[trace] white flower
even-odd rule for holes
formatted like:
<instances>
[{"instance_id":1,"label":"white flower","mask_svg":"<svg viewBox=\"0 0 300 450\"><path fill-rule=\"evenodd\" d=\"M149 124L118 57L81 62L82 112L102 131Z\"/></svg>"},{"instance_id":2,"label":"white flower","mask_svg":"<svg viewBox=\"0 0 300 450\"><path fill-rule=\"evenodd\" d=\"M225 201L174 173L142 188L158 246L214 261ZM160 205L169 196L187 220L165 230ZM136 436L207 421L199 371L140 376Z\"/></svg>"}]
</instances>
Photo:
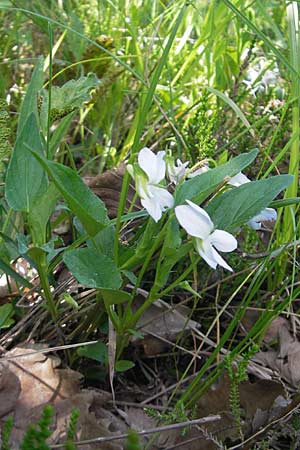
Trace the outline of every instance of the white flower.
<instances>
[{"instance_id":1,"label":"white flower","mask_svg":"<svg viewBox=\"0 0 300 450\"><path fill-rule=\"evenodd\" d=\"M276 221L277 217L277 211L272 208L266 208L248 222L248 224L252 229L256 230L260 230L262 226L262 222L269 221Z\"/></svg>"},{"instance_id":2,"label":"white flower","mask_svg":"<svg viewBox=\"0 0 300 450\"><path fill-rule=\"evenodd\" d=\"M279 72L278 67L276 67L272 70L266 69L266 64L261 60L256 69L252 68L249 68L246 78L243 82L255 97L256 91L262 92L267 91L269 86L273 87L278 84Z\"/></svg>"},{"instance_id":3,"label":"white flower","mask_svg":"<svg viewBox=\"0 0 300 450\"><path fill-rule=\"evenodd\" d=\"M237 187L243 184L248 183L251 181L248 177L241 172L239 172L239 173L232 177L228 182L228 184L233 186L236 187Z\"/></svg>"},{"instance_id":4,"label":"white flower","mask_svg":"<svg viewBox=\"0 0 300 450\"><path fill-rule=\"evenodd\" d=\"M257 215L248 221L247 223L252 229L256 230L260 230L262 226L262 222L267 221L276 221L277 217L277 211L272 208L267 208L263 210ZM251 180L245 175L241 172L238 173L238 174L231 178L228 184L237 187L243 184L249 183Z\"/></svg>"},{"instance_id":5,"label":"white flower","mask_svg":"<svg viewBox=\"0 0 300 450\"><path fill-rule=\"evenodd\" d=\"M231 271L233 270L219 254L216 249L222 252L231 252L237 248L237 241L231 234L223 230L214 229L214 225L206 211L189 200L186 200L189 205L180 205L175 208L175 214L180 224L186 231L189 235L195 238L195 246L200 256L214 269L219 265Z\"/></svg>"},{"instance_id":6,"label":"white flower","mask_svg":"<svg viewBox=\"0 0 300 450\"><path fill-rule=\"evenodd\" d=\"M157 222L160 220L163 211L167 208L171 208L174 204L174 200L171 194L163 186L158 185L165 178L166 164L164 160L165 152L161 151L156 154L146 147L141 149L138 155L138 166L127 165L127 169L132 177L134 178L137 192L141 199L141 203L146 209L151 217Z\"/></svg>"},{"instance_id":7,"label":"white flower","mask_svg":"<svg viewBox=\"0 0 300 450\"><path fill-rule=\"evenodd\" d=\"M166 157L166 161L167 171L168 177L173 184L178 184L185 176L187 171L186 167L188 166L189 162L189 161L184 163L179 159L177 159L176 164L172 156L168 156Z\"/></svg>"}]
</instances>

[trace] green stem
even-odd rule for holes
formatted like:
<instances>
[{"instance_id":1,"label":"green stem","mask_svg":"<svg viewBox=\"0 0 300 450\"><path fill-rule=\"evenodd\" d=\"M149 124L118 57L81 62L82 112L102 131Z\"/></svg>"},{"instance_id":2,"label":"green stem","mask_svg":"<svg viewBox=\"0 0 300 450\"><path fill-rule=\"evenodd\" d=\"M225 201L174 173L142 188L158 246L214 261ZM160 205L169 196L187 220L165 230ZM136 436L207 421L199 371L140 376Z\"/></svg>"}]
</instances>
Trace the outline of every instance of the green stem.
<instances>
[{"instance_id":1,"label":"green stem","mask_svg":"<svg viewBox=\"0 0 300 450\"><path fill-rule=\"evenodd\" d=\"M151 305L157 298L160 298L175 288L181 281L185 280L187 276L194 268L197 264L201 257L197 257L193 263L184 271L180 277L179 277L171 284L165 290L158 293L155 284L150 291L148 296L145 301L141 306L135 313L132 318L130 322L130 326L129 327L133 328L136 324L141 316Z\"/></svg>"},{"instance_id":2,"label":"green stem","mask_svg":"<svg viewBox=\"0 0 300 450\"><path fill-rule=\"evenodd\" d=\"M49 91L48 98L48 108L47 129L47 158L50 159L50 137L51 115L51 107L52 85L52 56L53 38L52 25L49 21L48 23L49 41L49 86L48 93Z\"/></svg>"},{"instance_id":3,"label":"green stem","mask_svg":"<svg viewBox=\"0 0 300 450\"><path fill-rule=\"evenodd\" d=\"M139 286L151 260L153 255L159 246L163 239L166 233L167 229L169 223L172 218L172 213L155 239L154 243L151 248L148 252L146 258L140 271L134 288L131 296L131 300L127 304L123 316L123 322L118 339L117 345L118 351L117 357L119 357L128 343L129 336L125 336L126 331L130 328L134 328L138 320L142 313L146 309L151 305L155 298L155 285L151 290L144 304L137 310L135 314L130 314L131 306L135 298L137 290ZM147 306L145 309L145 303Z\"/></svg>"},{"instance_id":4,"label":"green stem","mask_svg":"<svg viewBox=\"0 0 300 450\"><path fill-rule=\"evenodd\" d=\"M300 61L299 28L298 5L296 1L287 4L287 12L289 39L290 63L294 70L290 71L291 77L291 98L293 99L292 108L292 140L289 165L289 174L294 176L293 182L286 191L285 199L298 196L298 185L299 163L300 153L299 149L300 141L300 127L299 123L300 115L300 90L299 83ZM296 210L296 205L292 205L292 210L289 208L285 208L283 214L282 229L278 229L278 240L282 243L287 243L295 238L295 232L293 228L293 214ZM279 260L277 271L275 279L278 285L285 277L287 265L287 256L285 253Z\"/></svg>"},{"instance_id":5,"label":"green stem","mask_svg":"<svg viewBox=\"0 0 300 450\"><path fill-rule=\"evenodd\" d=\"M45 254L37 264L38 274L39 272L40 283L43 290L47 305L53 320L55 324L57 320L57 311L55 303L51 292L50 287L49 281L47 273L47 267L46 256Z\"/></svg>"},{"instance_id":6,"label":"green stem","mask_svg":"<svg viewBox=\"0 0 300 450\"><path fill-rule=\"evenodd\" d=\"M127 194L129 186L130 176L127 170L126 169L123 180L122 187L119 204L118 208L118 212L116 222L115 232L114 247L114 260L116 264L117 265L118 265L119 255L119 236L121 225L121 220L123 212L124 211L127 198Z\"/></svg>"}]
</instances>

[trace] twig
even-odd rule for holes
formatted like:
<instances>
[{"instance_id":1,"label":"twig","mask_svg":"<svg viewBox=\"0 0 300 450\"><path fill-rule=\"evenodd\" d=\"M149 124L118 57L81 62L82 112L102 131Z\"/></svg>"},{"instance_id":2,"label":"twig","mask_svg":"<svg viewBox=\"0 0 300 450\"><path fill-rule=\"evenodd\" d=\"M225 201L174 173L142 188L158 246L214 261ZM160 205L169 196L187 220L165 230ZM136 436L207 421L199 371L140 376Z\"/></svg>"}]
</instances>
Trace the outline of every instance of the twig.
<instances>
[{"instance_id":1,"label":"twig","mask_svg":"<svg viewBox=\"0 0 300 450\"><path fill-rule=\"evenodd\" d=\"M34 351L27 353L18 354L13 356L5 356L0 358L0 362L4 361L15 360L15 359L28 357L37 354L43 354L56 351L64 350L66 349L80 347L86 345L92 345L98 343L98 341L89 341L87 342L79 343L75 344L71 344L54 347L42 349Z\"/></svg>"},{"instance_id":2,"label":"twig","mask_svg":"<svg viewBox=\"0 0 300 450\"><path fill-rule=\"evenodd\" d=\"M114 406L117 405L131 407L136 408L140 408L144 409L147 408L165 412L166 410L170 410L173 408L167 408L163 406L160 406L149 404L146 405L141 403L129 402L125 401L115 400L115 402L112 400L108 400L108 403Z\"/></svg>"}]
</instances>

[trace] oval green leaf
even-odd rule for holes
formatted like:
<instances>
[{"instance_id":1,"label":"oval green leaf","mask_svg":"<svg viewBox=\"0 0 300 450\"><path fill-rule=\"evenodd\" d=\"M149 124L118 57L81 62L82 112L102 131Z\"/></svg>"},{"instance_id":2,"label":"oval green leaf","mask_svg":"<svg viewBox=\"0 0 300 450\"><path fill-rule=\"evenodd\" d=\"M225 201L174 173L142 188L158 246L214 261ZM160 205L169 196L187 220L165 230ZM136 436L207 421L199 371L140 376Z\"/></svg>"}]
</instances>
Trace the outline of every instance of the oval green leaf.
<instances>
[{"instance_id":1,"label":"oval green leaf","mask_svg":"<svg viewBox=\"0 0 300 450\"><path fill-rule=\"evenodd\" d=\"M80 248L71 250L64 253L63 258L64 261L70 271L79 282L83 285L90 288L117 289L122 285L122 279L119 270L112 259L96 250L89 248Z\"/></svg>"}]
</instances>

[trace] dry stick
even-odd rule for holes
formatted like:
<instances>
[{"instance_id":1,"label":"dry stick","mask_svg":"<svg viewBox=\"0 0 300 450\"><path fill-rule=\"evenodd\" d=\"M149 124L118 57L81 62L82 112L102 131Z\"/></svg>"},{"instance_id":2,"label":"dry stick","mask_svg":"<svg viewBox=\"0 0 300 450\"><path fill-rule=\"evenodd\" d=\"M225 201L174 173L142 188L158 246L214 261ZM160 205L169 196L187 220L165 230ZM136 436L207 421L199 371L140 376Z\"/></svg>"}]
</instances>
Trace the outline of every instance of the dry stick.
<instances>
[{"instance_id":1,"label":"dry stick","mask_svg":"<svg viewBox=\"0 0 300 450\"><path fill-rule=\"evenodd\" d=\"M71 344L54 347L42 349L41 350L33 351L28 353L24 353L6 357L6 356L0 358L0 362L5 361L14 360L16 359L28 357L37 354L45 354L50 352L62 350L79 347L86 345L92 345L98 343L98 341L89 341L87 342L79 343L75 344Z\"/></svg>"},{"instance_id":2,"label":"dry stick","mask_svg":"<svg viewBox=\"0 0 300 450\"><path fill-rule=\"evenodd\" d=\"M162 411L165 412L166 410L167 409L163 406L151 405L153 404L147 405L147 408L146 408L144 404L132 402L122 401L117 400L113 401L114 400L108 400L107 402L112 405L115 406L124 406L143 409L145 410L145 409L150 408L158 411ZM171 408L168 408L168 410L171 410Z\"/></svg>"},{"instance_id":3,"label":"dry stick","mask_svg":"<svg viewBox=\"0 0 300 450\"><path fill-rule=\"evenodd\" d=\"M206 417L189 421L163 426L141 431L137 431L136 434L140 436L148 435L162 432L172 430L184 428L189 427L195 425L204 424L222 419L220 415L212 415ZM74 445L79 446L94 443L98 443L109 442L117 440L124 439L128 437L127 433L116 436L104 437L100 437L88 440L74 442ZM66 445L64 444L57 444L50 447L53 449L62 448Z\"/></svg>"}]
</instances>

